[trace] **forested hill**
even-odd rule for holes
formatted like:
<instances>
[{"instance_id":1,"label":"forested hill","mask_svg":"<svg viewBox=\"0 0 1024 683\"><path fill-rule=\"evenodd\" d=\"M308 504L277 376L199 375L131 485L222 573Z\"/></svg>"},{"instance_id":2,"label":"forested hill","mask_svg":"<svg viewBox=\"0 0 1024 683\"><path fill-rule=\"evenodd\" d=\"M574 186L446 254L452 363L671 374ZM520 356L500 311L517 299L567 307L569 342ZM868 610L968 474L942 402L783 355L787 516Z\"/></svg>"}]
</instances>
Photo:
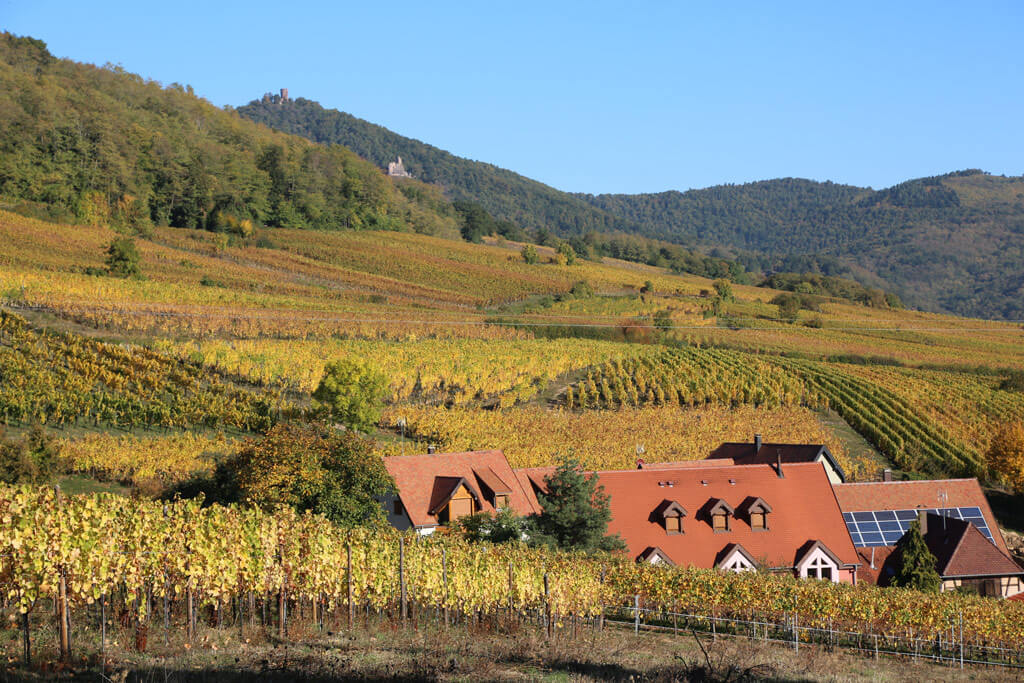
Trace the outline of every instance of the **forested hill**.
<instances>
[{"instance_id":1,"label":"forested hill","mask_svg":"<svg viewBox=\"0 0 1024 683\"><path fill-rule=\"evenodd\" d=\"M115 67L98 67L53 57L42 41L0 32L0 205L51 219L137 230L159 225L220 230L255 224L275 227L408 229L437 234L458 235L455 211L436 188L417 182L393 183L374 165L341 146L323 147L301 137L269 130L199 98L187 87L174 84L166 87Z\"/></svg>"},{"instance_id":2,"label":"forested hill","mask_svg":"<svg viewBox=\"0 0 1024 683\"><path fill-rule=\"evenodd\" d=\"M406 137L341 111L323 108L320 104L303 98L282 101L279 96L267 96L235 109L239 114L275 129L302 136L322 144L341 144L383 168L400 155L407 170L417 179L442 186L452 200L470 200L479 204L496 216L528 229L544 228L564 236L580 235L589 231L604 232L619 230L638 232L639 228L604 211L577 197L491 164L461 158L431 145Z\"/></svg>"},{"instance_id":3,"label":"forested hill","mask_svg":"<svg viewBox=\"0 0 1024 683\"><path fill-rule=\"evenodd\" d=\"M301 98L283 103L278 96L266 96L236 110L241 114L266 125L320 142L343 144L382 168L399 155L416 178L441 185L452 199L469 199L482 205L497 217L534 229L542 227L564 236L594 231L621 230L680 244L727 248L740 253L749 270L824 270L828 275L849 273L868 284L894 290L911 306L969 316L1014 319L1024 318L1024 178L1005 178L969 171L910 181L882 190L791 178L681 192L632 195L590 195L565 193L493 165L464 159L355 117Z\"/></svg>"},{"instance_id":4,"label":"forested hill","mask_svg":"<svg viewBox=\"0 0 1024 683\"><path fill-rule=\"evenodd\" d=\"M771 266L772 257L814 254L819 263L823 256L835 257L835 262L863 269L885 280L909 305L970 316L1013 319L1024 319L1024 177L1001 177L973 170L914 180L881 191L791 178L689 191L634 195L576 195L603 209L644 226L645 233L670 241L699 241L760 253L761 258L747 256L747 266L756 269L759 260Z\"/></svg>"}]
</instances>

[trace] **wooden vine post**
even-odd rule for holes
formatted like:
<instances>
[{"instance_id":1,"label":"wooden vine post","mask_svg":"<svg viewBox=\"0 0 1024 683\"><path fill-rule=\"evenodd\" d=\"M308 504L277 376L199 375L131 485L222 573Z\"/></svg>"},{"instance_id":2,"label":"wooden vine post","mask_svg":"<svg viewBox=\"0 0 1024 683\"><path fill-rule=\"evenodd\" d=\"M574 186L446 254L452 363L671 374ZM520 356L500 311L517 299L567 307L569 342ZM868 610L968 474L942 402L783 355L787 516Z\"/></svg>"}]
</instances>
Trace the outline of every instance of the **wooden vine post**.
<instances>
[{"instance_id":1,"label":"wooden vine post","mask_svg":"<svg viewBox=\"0 0 1024 683\"><path fill-rule=\"evenodd\" d=\"M399 577L400 599L400 616L403 623L407 620L408 612L407 593L405 569L405 550L404 535L399 537Z\"/></svg>"},{"instance_id":2,"label":"wooden vine post","mask_svg":"<svg viewBox=\"0 0 1024 683\"><path fill-rule=\"evenodd\" d=\"M349 630L353 629L354 619L353 588L352 567L352 557L351 542L346 542L346 572L347 594L347 625Z\"/></svg>"},{"instance_id":3,"label":"wooden vine post","mask_svg":"<svg viewBox=\"0 0 1024 683\"><path fill-rule=\"evenodd\" d=\"M448 627L450 622L449 607L449 593L447 575L447 556L446 547L442 545L442 579L444 596L443 609L445 627Z\"/></svg>"},{"instance_id":4,"label":"wooden vine post","mask_svg":"<svg viewBox=\"0 0 1024 683\"><path fill-rule=\"evenodd\" d=\"M66 570L62 563L58 568L58 584L57 611L60 657L63 662L67 663L71 660L69 626L70 620L68 604ZM62 494L59 485L54 485L58 527L61 523L63 506Z\"/></svg>"},{"instance_id":5,"label":"wooden vine post","mask_svg":"<svg viewBox=\"0 0 1024 683\"><path fill-rule=\"evenodd\" d=\"M553 631L552 614L550 603L549 577L546 571L543 575L544 601L544 616L546 628L546 637L550 640Z\"/></svg>"}]
</instances>

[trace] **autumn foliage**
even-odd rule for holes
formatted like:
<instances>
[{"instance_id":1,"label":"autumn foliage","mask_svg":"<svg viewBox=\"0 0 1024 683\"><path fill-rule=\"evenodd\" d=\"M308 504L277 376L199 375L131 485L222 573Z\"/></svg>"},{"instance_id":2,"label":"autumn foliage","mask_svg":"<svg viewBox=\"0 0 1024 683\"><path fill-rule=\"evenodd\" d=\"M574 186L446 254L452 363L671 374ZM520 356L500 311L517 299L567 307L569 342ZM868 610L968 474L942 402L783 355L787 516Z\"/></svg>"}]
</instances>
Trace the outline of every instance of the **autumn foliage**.
<instances>
[{"instance_id":1,"label":"autumn foliage","mask_svg":"<svg viewBox=\"0 0 1024 683\"><path fill-rule=\"evenodd\" d=\"M1013 422L1005 425L995 436L987 453L988 465L994 472L1004 477L1011 486L1019 492L1024 492L1024 422Z\"/></svg>"}]
</instances>

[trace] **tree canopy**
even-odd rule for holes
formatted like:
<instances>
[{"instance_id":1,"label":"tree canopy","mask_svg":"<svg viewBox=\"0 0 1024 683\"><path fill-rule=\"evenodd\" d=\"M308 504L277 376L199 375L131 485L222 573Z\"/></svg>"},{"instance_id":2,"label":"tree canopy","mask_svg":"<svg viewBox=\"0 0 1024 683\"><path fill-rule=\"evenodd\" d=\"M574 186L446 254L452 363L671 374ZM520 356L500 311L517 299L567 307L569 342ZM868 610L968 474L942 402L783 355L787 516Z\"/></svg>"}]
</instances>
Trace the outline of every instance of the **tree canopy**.
<instances>
[{"instance_id":1,"label":"tree canopy","mask_svg":"<svg viewBox=\"0 0 1024 683\"><path fill-rule=\"evenodd\" d=\"M929 549L922 535L919 520L914 520L908 530L896 545L896 564L895 573L892 579L893 585L929 592L938 592L941 585L941 578L936 568L936 559Z\"/></svg>"},{"instance_id":2,"label":"tree canopy","mask_svg":"<svg viewBox=\"0 0 1024 683\"><path fill-rule=\"evenodd\" d=\"M263 438L249 442L237 453L221 465L220 481L224 497L268 509L281 505L319 513L342 525L379 524L386 520L379 498L395 491L395 483L374 451L372 442L350 432L340 433L321 425L298 425L282 423L271 428Z\"/></svg>"},{"instance_id":3,"label":"tree canopy","mask_svg":"<svg viewBox=\"0 0 1024 683\"><path fill-rule=\"evenodd\" d=\"M383 407L383 401L388 385L387 377L371 363L347 358L342 358L326 365L323 376L312 396L315 408L320 409L327 417L352 429L367 431L373 428L380 418Z\"/></svg>"}]
</instances>

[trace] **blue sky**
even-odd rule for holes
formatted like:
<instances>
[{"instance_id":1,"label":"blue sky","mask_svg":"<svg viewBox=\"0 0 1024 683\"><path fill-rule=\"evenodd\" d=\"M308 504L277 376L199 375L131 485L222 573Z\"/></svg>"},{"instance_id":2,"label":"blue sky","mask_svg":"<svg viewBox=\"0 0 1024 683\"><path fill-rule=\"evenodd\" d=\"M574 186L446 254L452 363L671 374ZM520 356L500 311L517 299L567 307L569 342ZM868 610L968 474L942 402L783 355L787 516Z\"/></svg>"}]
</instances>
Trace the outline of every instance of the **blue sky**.
<instances>
[{"instance_id":1,"label":"blue sky","mask_svg":"<svg viewBox=\"0 0 1024 683\"><path fill-rule=\"evenodd\" d=\"M593 192L651 192L791 176L882 187L910 178L972 167L1015 176L1024 172L1024 2L669 2L246 2L71 2L0 0L0 27L46 40L55 55L98 64L110 62L163 83L180 82L218 105L239 105L281 87L464 156L497 164L565 190Z\"/></svg>"}]
</instances>

